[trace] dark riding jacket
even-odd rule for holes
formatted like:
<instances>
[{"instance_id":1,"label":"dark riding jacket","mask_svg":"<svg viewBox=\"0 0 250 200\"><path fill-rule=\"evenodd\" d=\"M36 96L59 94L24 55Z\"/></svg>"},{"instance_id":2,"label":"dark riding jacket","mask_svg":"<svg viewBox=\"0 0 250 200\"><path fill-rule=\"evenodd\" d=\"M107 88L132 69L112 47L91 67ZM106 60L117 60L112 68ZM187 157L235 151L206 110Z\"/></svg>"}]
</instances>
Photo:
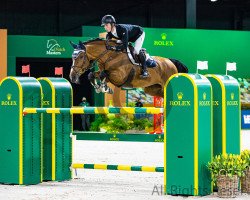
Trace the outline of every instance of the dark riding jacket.
<instances>
[{"instance_id":1,"label":"dark riding jacket","mask_svg":"<svg viewBox=\"0 0 250 200\"><path fill-rule=\"evenodd\" d=\"M116 50L126 50L128 45L128 42L134 42L142 35L143 31L142 27L136 25L124 24L115 24L116 28L117 36L119 37L116 37L110 32L107 33L106 38L106 39L110 39L114 38L118 39L122 41L122 44L117 46L116 45Z\"/></svg>"}]
</instances>

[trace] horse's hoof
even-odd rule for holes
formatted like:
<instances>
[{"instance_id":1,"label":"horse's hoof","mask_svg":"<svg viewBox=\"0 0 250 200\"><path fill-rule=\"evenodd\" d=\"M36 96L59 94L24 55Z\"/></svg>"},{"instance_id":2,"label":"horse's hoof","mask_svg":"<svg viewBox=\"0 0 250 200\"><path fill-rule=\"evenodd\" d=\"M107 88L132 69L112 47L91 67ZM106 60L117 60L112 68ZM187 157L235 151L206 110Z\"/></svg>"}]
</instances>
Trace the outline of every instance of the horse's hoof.
<instances>
[{"instance_id":1,"label":"horse's hoof","mask_svg":"<svg viewBox=\"0 0 250 200\"><path fill-rule=\"evenodd\" d=\"M101 91L99 89L95 89L96 93L100 93Z\"/></svg>"},{"instance_id":2,"label":"horse's hoof","mask_svg":"<svg viewBox=\"0 0 250 200\"><path fill-rule=\"evenodd\" d=\"M112 89L110 88L109 88L107 93L109 94L113 94L114 93Z\"/></svg>"},{"instance_id":3,"label":"horse's hoof","mask_svg":"<svg viewBox=\"0 0 250 200\"><path fill-rule=\"evenodd\" d=\"M100 86L99 87L95 87L96 94L97 93L103 92L102 91L102 90Z\"/></svg>"},{"instance_id":4,"label":"horse's hoof","mask_svg":"<svg viewBox=\"0 0 250 200\"><path fill-rule=\"evenodd\" d=\"M103 93L112 94L113 94L113 90L111 88L107 88L107 89L102 90Z\"/></svg>"}]
</instances>

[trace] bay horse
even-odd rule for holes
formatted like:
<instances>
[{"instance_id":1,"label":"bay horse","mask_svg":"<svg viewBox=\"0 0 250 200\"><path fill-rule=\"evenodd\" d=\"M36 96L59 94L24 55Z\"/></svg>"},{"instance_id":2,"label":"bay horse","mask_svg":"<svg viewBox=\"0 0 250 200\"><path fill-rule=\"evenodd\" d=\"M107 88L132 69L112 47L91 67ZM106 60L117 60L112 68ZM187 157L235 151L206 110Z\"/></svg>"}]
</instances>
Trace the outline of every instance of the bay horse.
<instances>
[{"instance_id":1,"label":"bay horse","mask_svg":"<svg viewBox=\"0 0 250 200\"><path fill-rule=\"evenodd\" d=\"M79 44L74 44L72 41L71 44L74 49L72 56L72 64L70 74L70 79L72 83L79 83L79 77L88 70L92 68L97 61L98 67L98 71L92 72L89 73L88 77L91 83L94 87L97 93L101 92L106 93L113 93L112 89L107 86L107 81L111 82L114 86L120 87L143 88L146 93L153 96L157 96L164 97L164 86L166 82L170 77L172 75L176 73L187 73L188 71L187 67L179 61L174 59L170 59L156 56L151 57L156 61L156 66L152 68L148 68L149 76L143 80L140 76L141 67L131 62L128 56L128 52L118 52L111 50L107 46L113 46L117 45L117 41L113 40L109 41L98 38L84 42L79 41Z\"/></svg>"}]
</instances>

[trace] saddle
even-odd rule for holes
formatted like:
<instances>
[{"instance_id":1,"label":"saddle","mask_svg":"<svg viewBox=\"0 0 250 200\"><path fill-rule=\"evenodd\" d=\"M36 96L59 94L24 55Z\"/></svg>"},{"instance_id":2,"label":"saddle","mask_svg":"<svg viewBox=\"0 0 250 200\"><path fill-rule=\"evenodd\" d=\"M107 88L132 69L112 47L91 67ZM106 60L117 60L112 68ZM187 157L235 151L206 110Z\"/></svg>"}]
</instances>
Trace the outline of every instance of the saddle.
<instances>
[{"instance_id":1,"label":"saddle","mask_svg":"<svg viewBox=\"0 0 250 200\"><path fill-rule=\"evenodd\" d=\"M140 66L142 65L138 55L136 54L134 46L133 47L132 43L129 43L127 48L127 52L128 56L129 59L132 64ZM147 67L151 68L156 66L156 62L155 61L151 56L146 63L147 65ZM145 52L143 53L146 55L147 53L145 48L140 49ZM122 42L119 40L117 40L116 44L120 44Z\"/></svg>"}]
</instances>

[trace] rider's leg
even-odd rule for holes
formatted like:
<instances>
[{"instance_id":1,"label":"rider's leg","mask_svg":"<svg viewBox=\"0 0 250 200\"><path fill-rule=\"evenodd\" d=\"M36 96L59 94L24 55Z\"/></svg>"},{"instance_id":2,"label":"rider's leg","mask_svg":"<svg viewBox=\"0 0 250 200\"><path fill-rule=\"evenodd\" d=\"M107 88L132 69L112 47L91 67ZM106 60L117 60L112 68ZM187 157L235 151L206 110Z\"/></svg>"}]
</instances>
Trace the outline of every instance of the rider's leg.
<instances>
[{"instance_id":1,"label":"rider's leg","mask_svg":"<svg viewBox=\"0 0 250 200\"><path fill-rule=\"evenodd\" d=\"M146 56L144 51L141 51L142 46L144 41L145 36L145 32L143 32L141 36L135 41L135 48L134 46L136 54L138 55L141 63L141 69L142 67L141 73L141 77L144 78L148 77L149 76L148 73L146 63Z\"/></svg>"},{"instance_id":2,"label":"rider's leg","mask_svg":"<svg viewBox=\"0 0 250 200\"><path fill-rule=\"evenodd\" d=\"M144 40L145 36L145 32L143 32L141 36L135 41L134 46L135 49L135 53L138 55L142 47Z\"/></svg>"},{"instance_id":3,"label":"rider's leg","mask_svg":"<svg viewBox=\"0 0 250 200\"><path fill-rule=\"evenodd\" d=\"M141 76L143 78L147 78L149 75L147 70L146 61L146 57L145 52L144 50L140 50L139 55L139 57L141 64L142 69L140 77Z\"/></svg>"}]
</instances>

